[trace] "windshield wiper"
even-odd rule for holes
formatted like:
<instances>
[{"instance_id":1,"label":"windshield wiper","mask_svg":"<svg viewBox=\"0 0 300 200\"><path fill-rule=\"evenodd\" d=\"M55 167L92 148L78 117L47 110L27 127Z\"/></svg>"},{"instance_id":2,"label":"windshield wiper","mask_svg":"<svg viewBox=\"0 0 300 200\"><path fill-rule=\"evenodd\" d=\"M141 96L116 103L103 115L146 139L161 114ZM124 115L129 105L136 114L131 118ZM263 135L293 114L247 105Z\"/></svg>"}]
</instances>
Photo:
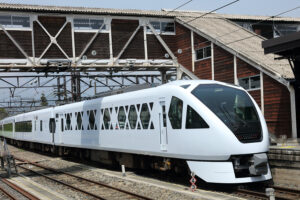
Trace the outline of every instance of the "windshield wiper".
<instances>
[{"instance_id":1,"label":"windshield wiper","mask_svg":"<svg viewBox=\"0 0 300 200\"><path fill-rule=\"evenodd\" d=\"M219 106L224 113L224 115L227 119L229 123L233 130L234 133L237 129L238 130L239 127L236 125L235 124L233 120L232 120L230 115L228 111L226 110L224 106L226 103L221 103L221 106Z\"/></svg>"}]
</instances>

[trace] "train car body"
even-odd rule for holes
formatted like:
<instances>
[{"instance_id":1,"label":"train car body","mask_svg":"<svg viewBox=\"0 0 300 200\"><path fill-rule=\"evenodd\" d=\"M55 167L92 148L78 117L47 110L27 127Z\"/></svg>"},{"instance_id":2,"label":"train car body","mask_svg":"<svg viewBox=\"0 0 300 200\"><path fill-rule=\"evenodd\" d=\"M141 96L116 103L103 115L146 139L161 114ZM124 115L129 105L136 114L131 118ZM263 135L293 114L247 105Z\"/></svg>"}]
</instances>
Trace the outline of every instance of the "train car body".
<instances>
[{"instance_id":1,"label":"train car body","mask_svg":"<svg viewBox=\"0 0 300 200\"><path fill-rule=\"evenodd\" d=\"M54 107L22 114L5 119L0 122L2 136L16 140L70 147L101 150L179 159L185 160L190 170L205 181L213 183L244 183L268 180L272 178L268 164L266 154L269 143L267 126L258 106L249 94L240 87L215 81L200 80L202 81L176 81L153 88L147 89Z\"/></svg>"}]
</instances>

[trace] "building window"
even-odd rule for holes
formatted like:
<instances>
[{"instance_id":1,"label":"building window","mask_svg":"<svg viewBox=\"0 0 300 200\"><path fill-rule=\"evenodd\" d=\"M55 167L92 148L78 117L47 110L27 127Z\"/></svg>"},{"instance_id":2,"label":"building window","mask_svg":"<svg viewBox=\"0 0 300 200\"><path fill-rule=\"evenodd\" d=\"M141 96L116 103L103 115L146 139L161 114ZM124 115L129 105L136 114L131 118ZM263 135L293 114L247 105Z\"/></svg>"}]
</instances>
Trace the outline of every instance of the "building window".
<instances>
[{"instance_id":1,"label":"building window","mask_svg":"<svg viewBox=\"0 0 300 200\"><path fill-rule=\"evenodd\" d=\"M150 21L150 23L153 27L157 33L162 34L174 34L175 32L175 23L173 22L166 22L154 21ZM147 31L148 33L152 33L151 29L147 26Z\"/></svg>"},{"instance_id":2,"label":"building window","mask_svg":"<svg viewBox=\"0 0 300 200\"><path fill-rule=\"evenodd\" d=\"M0 24L7 28L30 28L30 17L28 16L20 16L4 15L0 15Z\"/></svg>"},{"instance_id":3,"label":"building window","mask_svg":"<svg viewBox=\"0 0 300 200\"><path fill-rule=\"evenodd\" d=\"M101 27L104 22L104 20L102 19L97 19L81 18L75 18L73 22L74 22L74 29L77 30L97 30ZM106 29L106 25L105 24L102 28L102 30L104 30Z\"/></svg>"},{"instance_id":4,"label":"building window","mask_svg":"<svg viewBox=\"0 0 300 200\"><path fill-rule=\"evenodd\" d=\"M278 37L290 34L296 32L300 30L300 25L294 24L296 25L290 24L278 24L273 26L273 37Z\"/></svg>"},{"instance_id":5,"label":"building window","mask_svg":"<svg viewBox=\"0 0 300 200\"><path fill-rule=\"evenodd\" d=\"M256 89L260 89L260 75L257 75L253 76L242 78L239 79L239 85L245 89L247 90Z\"/></svg>"},{"instance_id":6,"label":"building window","mask_svg":"<svg viewBox=\"0 0 300 200\"><path fill-rule=\"evenodd\" d=\"M181 129L182 119L183 101L181 99L174 97L172 97L172 98L168 114L171 124L171 125L173 129Z\"/></svg>"},{"instance_id":7,"label":"building window","mask_svg":"<svg viewBox=\"0 0 300 200\"><path fill-rule=\"evenodd\" d=\"M196 60L200 60L208 58L212 57L211 56L211 46L209 46L202 48L198 49L195 51L196 55Z\"/></svg>"}]
</instances>

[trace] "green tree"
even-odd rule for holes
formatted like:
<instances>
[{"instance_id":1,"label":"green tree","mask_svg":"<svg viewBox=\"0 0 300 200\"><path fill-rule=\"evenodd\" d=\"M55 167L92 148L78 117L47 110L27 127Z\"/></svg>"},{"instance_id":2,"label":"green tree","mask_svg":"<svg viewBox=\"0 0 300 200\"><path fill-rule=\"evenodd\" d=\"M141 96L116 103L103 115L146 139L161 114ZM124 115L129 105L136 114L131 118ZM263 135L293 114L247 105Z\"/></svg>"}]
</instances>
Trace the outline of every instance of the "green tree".
<instances>
[{"instance_id":1,"label":"green tree","mask_svg":"<svg viewBox=\"0 0 300 200\"><path fill-rule=\"evenodd\" d=\"M0 108L0 119L2 119L8 117L8 112L4 109L6 108Z\"/></svg>"},{"instance_id":2,"label":"green tree","mask_svg":"<svg viewBox=\"0 0 300 200\"><path fill-rule=\"evenodd\" d=\"M41 106L48 106L48 103L47 98L46 98L44 93L42 93L41 97L40 101L41 99Z\"/></svg>"}]
</instances>

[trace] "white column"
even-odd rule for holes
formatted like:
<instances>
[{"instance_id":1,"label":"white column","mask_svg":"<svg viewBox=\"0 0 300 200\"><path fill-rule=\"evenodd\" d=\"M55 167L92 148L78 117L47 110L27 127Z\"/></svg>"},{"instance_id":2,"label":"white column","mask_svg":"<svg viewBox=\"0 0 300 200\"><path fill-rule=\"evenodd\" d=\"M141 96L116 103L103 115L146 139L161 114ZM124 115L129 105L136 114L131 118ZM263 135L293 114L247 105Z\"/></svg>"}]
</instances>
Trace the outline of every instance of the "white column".
<instances>
[{"instance_id":1,"label":"white column","mask_svg":"<svg viewBox=\"0 0 300 200\"><path fill-rule=\"evenodd\" d=\"M73 54L72 52L73 59L73 63L75 63L76 59L75 44L74 28L74 24L72 19L68 18L67 19L71 24L71 31L72 45L72 50Z\"/></svg>"},{"instance_id":2,"label":"white column","mask_svg":"<svg viewBox=\"0 0 300 200\"><path fill-rule=\"evenodd\" d=\"M214 74L214 45L212 41L211 43L211 66L212 80L214 80L215 79Z\"/></svg>"},{"instance_id":3,"label":"white column","mask_svg":"<svg viewBox=\"0 0 300 200\"><path fill-rule=\"evenodd\" d=\"M148 55L147 40L147 27L148 26L144 25L144 46L145 60L147 64L148 62Z\"/></svg>"},{"instance_id":4,"label":"white column","mask_svg":"<svg viewBox=\"0 0 300 200\"><path fill-rule=\"evenodd\" d=\"M292 85L289 85L288 88L290 93L290 97L291 113L292 129L292 138L297 138L297 132L296 115L296 106L295 97L295 93L294 89Z\"/></svg>"},{"instance_id":5,"label":"white column","mask_svg":"<svg viewBox=\"0 0 300 200\"><path fill-rule=\"evenodd\" d=\"M192 54L192 72L196 71L195 70L195 56L194 41L194 33L191 29L191 48L192 52L191 50Z\"/></svg>"},{"instance_id":6,"label":"white column","mask_svg":"<svg viewBox=\"0 0 300 200\"><path fill-rule=\"evenodd\" d=\"M261 102L261 109L263 116L264 114L264 85L263 76L264 76L262 71L260 71L260 88Z\"/></svg>"},{"instance_id":7,"label":"white column","mask_svg":"<svg viewBox=\"0 0 300 200\"><path fill-rule=\"evenodd\" d=\"M35 16L33 17L32 15L30 18L31 30L33 31L31 32L32 40L32 55L33 61L35 64L35 47L34 32L34 22Z\"/></svg>"},{"instance_id":8,"label":"white column","mask_svg":"<svg viewBox=\"0 0 300 200\"><path fill-rule=\"evenodd\" d=\"M237 85L238 85L237 70L237 62L236 55L234 55L234 84Z\"/></svg>"},{"instance_id":9,"label":"white column","mask_svg":"<svg viewBox=\"0 0 300 200\"><path fill-rule=\"evenodd\" d=\"M110 61L112 65L113 62L113 55L112 40L112 34L111 23L112 19L109 19L107 24L109 29L109 45L110 57Z\"/></svg>"}]
</instances>

